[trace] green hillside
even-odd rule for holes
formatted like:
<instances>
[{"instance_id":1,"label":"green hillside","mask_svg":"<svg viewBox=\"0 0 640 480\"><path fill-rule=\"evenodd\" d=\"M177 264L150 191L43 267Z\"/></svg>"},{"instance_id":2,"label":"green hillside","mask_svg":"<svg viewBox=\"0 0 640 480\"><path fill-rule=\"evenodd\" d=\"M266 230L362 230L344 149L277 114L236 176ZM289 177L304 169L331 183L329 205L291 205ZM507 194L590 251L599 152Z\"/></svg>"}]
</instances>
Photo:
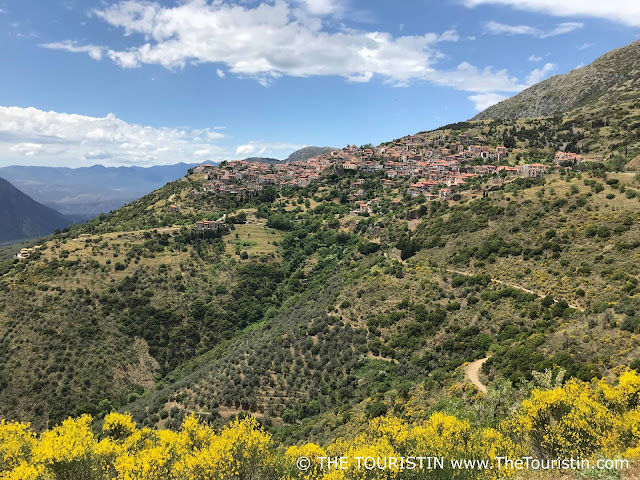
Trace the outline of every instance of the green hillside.
<instances>
[{"instance_id":1,"label":"green hillside","mask_svg":"<svg viewBox=\"0 0 640 480\"><path fill-rule=\"evenodd\" d=\"M636 173L640 106L633 95L605 108L607 93L598 92L597 99L565 113L531 119L497 119L462 122L388 142L376 149L362 148L347 158L370 158L359 171L344 160L283 185L264 184L254 191L238 182L225 193L216 182L220 176L258 175L251 171L233 171L233 166L194 168L183 177L113 212L49 237L28 260L0 262L0 418L29 421L37 432L53 427L69 416L91 413L98 422L114 410L130 412L141 427L178 429L189 414L218 427L250 414L258 419L283 445L315 440L323 444L358 434L371 419L390 413L406 421L425 420L433 411L445 411L481 426L497 426L538 384L548 388L570 378L582 381L617 377L625 367L640 368L640 261L640 174ZM461 172L452 185L434 181L430 191L415 190L416 178L400 174L388 178L383 158L385 147L417 165L428 150L463 164L463 169L491 167L494 173ZM489 154L504 144L508 152L499 158L455 157L476 143ZM468 363L485 360L477 378ZM521 168L541 164L540 173ZM275 172L264 164L255 171Z\"/></svg>"},{"instance_id":2,"label":"green hillside","mask_svg":"<svg viewBox=\"0 0 640 480\"><path fill-rule=\"evenodd\" d=\"M561 173L540 179L486 180L463 191L457 200L445 202L406 198L400 206L382 206L377 214L356 215L341 201L355 176L333 175L306 189L270 190L251 200L193 193L202 180L197 173L47 242L43 250L22 264L8 266L1 285L2 417L26 419L41 427L81 413L103 414L113 408L125 408L145 425L176 425L187 412L196 412L217 423L245 410L288 432L291 439L308 434L305 420L337 408L346 413L374 401L391 409L390 395L421 383L436 397L457 379L463 363L491 355L484 369L488 379L503 377L517 383L531 379L531 371L561 366L572 376L587 380L640 357L633 336L640 322L637 316L638 266L638 179L630 173ZM198 218L215 218L226 212L233 228L223 237L202 238L189 229ZM384 193L375 176L366 186L368 196L394 197L395 192ZM180 213L169 213L164 205L180 199ZM489 185L490 196L479 195Z\"/></svg>"},{"instance_id":3,"label":"green hillside","mask_svg":"<svg viewBox=\"0 0 640 480\"><path fill-rule=\"evenodd\" d=\"M309 260L322 265L331 257L330 274L320 282L312 270L303 276L305 291L288 299L276 316L241 334L224 349L172 374L172 383L126 407L142 424L178 426L185 413L196 412L219 422L242 411L251 412L272 425L285 427L290 439L295 424L300 439L338 426L306 421L325 411L355 412L375 398L392 409L391 395L417 384L424 384L434 398L457 381L459 368L468 361L491 356L484 369L488 379L503 377L517 384L532 379L531 372L562 366L570 376L586 380L608 374L617 365L630 363L640 356L635 340L638 282L638 198L620 195L620 190L640 186L631 174L611 174L603 191L594 194L591 175L557 174L547 179L508 183L485 199L466 198L453 204L433 202L423 210L418 201L396 211L362 218L346 215L339 220L341 228L358 232L362 242L348 255L334 255L324 246ZM402 261L399 245L415 241L418 253ZM286 235L282 245L304 233L304 224ZM316 209L337 201L329 189ZM422 216L407 223L407 210L423 211Z\"/></svg>"}]
</instances>

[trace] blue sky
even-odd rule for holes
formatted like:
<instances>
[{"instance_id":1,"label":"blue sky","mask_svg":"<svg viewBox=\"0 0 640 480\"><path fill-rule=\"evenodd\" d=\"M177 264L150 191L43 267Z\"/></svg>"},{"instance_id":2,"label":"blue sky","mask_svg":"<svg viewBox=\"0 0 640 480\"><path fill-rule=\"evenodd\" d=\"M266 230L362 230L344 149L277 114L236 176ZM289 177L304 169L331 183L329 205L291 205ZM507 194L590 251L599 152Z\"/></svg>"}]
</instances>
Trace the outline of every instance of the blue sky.
<instances>
[{"instance_id":1,"label":"blue sky","mask_svg":"<svg viewBox=\"0 0 640 480\"><path fill-rule=\"evenodd\" d=\"M215 161L258 155L282 158L303 145L336 146L381 142L471 117L479 110L548 77L589 63L603 53L636 40L640 31L640 3L636 0L379 0L195 0L127 1L61 0L0 0L0 62L0 166L16 164L57 166L142 165Z\"/></svg>"}]
</instances>

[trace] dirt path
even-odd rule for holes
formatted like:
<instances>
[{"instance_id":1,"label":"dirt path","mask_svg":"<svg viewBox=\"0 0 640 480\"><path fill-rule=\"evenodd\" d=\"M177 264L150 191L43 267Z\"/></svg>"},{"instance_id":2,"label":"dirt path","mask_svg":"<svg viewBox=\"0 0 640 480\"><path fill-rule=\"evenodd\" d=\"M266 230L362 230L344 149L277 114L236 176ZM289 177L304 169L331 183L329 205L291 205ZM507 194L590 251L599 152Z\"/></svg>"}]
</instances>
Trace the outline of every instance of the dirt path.
<instances>
[{"instance_id":1,"label":"dirt path","mask_svg":"<svg viewBox=\"0 0 640 480\"><path fill-rule=\"evenodd\" d=\"M488 360L488 358L484 358L470 363L465 367L465 378L469 380L482 392L487 393L487 387L481 382L479 378L479 374L483 364Z\"/></svg>"},{"instance_id":2,"label":"dirt path","mask_svg":"<svg viewBox=\"0 0 640 480\"><path fill-rule=\"evenodd\" d=\"M541 298L546 296L542 294L515 284L513 284L500 280L492 278L491 281L493 282L523 291L527 293L534 294ZM456 273L464 276L468 276L475 275L475 273L471 273L450 269L445 268L444 270L450 273ZM580 307L576 305L568 304L570 308L583 312L585 310Z\"/></svg>"}]
</instances>

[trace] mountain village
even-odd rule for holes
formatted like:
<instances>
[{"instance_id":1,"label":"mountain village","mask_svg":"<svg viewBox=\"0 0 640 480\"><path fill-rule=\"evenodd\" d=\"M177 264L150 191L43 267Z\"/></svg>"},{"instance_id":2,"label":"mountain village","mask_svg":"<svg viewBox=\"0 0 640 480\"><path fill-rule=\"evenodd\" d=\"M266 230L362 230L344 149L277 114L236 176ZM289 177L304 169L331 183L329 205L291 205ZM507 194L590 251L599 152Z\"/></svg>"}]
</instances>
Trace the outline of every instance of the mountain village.
<instances>
[{"instance_id":1,"label":"mountain village","mask_svg":"<svg viewBox=\"0 0 640 480\"><path fill-rule=\"evenodd\" d=\"M269 186L292 186L305 187L321 178L322 173L331 168L384 177L380 180L385 189L399 188L406 179L416 180L408 188L407 193L413 197L423 194L429 200L449 198L456 188L464 185L469 178L486 175L538 177L552 169L549 165L537 163L514 166L502 165L509 153L507 147L486 145L486 138L482 136L470 137L465 133L452 138L446 137L431 139L421 136L411 136L377 147L348 145L343 148L307 160L272 165L265 163L240 160L224 162L219 165L206 164L196 167L193 172L204 175L203 191L219 194L241 195L252 195ZM561 168L560 163L571 164L583 160L580 155L558 152L555 157L555 169ZM349 200L356 202L362 199L365 191L360 188L365 180L359 179L351 183L353 190Z\"/></svg>"}]
</instances>

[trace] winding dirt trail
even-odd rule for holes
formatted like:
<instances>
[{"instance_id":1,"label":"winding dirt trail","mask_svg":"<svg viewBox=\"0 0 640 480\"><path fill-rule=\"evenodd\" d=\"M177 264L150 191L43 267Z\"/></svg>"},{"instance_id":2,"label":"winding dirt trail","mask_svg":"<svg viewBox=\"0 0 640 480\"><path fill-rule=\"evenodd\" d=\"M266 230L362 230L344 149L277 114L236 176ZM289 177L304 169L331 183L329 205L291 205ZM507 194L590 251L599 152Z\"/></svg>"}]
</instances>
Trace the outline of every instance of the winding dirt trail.
<instances>
[{"instance_id":1,"label":"winding dirt trail","mask_svg":"<svg viewBox=\"0 0 640 480\"><path fill-rule=\"evenodd\" d=\"M465 374L465 378L471 381L481 392L486 393L488 388L481 382L479 378L479 374L483 364L488 360L488 356L487 358L480 359L470 363L464 368Z\"/></svg>"},{"instance_id":2,"label":"winding dirt trail","mask_svg":"<svg viewBox=\"0 0 640 480\"><path fill-rule=\"evenodd\" d=\"M532 294L536 295L541 298L544 298L545 295L539 292L534 291L521 286L496 279L492 277L491 280L492 282L503 285L523 291ZM470 276L476 273L465 272L453 269L444 268L444 270L450 273L456 273L465 276ZM568 304L570 308L572 308L579 311L584 312L584 309L576 305Z\"/></svg>"}]
</instances>

